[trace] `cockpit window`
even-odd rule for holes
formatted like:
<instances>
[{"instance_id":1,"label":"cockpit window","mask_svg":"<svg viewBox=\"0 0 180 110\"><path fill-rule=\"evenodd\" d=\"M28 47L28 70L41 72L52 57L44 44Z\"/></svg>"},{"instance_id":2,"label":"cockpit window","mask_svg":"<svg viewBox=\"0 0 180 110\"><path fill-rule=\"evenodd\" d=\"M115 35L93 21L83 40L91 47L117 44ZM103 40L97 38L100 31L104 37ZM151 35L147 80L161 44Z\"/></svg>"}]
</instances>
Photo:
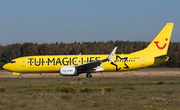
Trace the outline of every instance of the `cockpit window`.
<instances>
[{"instance_id":1,"label":"cockpit window","mask_svg":"<svg viewBox=\"0 0 180 110\"><path fill-rule=\"evenodd\" d=\"M16 61L12 61L9 63L16 63Z\"/></svg>"}]
</instances>

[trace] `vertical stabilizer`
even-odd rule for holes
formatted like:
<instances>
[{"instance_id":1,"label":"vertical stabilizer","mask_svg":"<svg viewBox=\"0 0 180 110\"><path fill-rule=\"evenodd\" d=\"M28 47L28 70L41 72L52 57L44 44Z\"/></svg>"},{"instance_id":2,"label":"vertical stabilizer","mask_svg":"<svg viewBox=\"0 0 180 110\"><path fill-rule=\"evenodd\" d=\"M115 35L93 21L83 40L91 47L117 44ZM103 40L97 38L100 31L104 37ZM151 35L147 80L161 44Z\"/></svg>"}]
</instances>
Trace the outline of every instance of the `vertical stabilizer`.
<instances>
[{"instance_id":1,"label":"vertical stabilizer","mask_svg":"<svg viewBox=\"0 0 180 110\"><path fill-rule=\"evenodd\" d=\"M163 55L167 54L167 52L171 36L171 35L173 28L174 23L167 23L164 27L154 39L149 45L148 47L140 51L133 53L131 54L147 54L157 56Z\"/></svg>"}]
</instances>

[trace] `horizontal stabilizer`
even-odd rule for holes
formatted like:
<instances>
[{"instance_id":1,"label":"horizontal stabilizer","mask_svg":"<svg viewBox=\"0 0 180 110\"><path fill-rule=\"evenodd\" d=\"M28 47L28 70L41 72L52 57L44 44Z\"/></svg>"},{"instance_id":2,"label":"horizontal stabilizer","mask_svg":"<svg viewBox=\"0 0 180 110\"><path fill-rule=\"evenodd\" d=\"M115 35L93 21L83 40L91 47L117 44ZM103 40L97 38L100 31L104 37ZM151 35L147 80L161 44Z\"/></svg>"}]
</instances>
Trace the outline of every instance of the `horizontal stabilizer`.
<instances>
[{"instance_id":1,"label":"horizontal stabilizer","mask_svg":"<svg viewBox=\"0 0 180 110\"><path fill-rule=\"evenodd\" d=\"M160 63L168 61L169 57L170 56L171 56L177 53L177 52L173 53L170 53L168 54L155 57L155 60L153 66L155 66L159 64Z\"/></svg>"},{"instance_id":2,"label":"horizontal stabilizer","mask_svg":"<svg viewBox=\"0 0 180 110\"><path fill-rule=\"evenodd\" d=\"M177 52L173 53L168 53L168 54L155 57L156 58L162 58L169 57L173 55L179 53Z\"/></svg>"}]
</instances>

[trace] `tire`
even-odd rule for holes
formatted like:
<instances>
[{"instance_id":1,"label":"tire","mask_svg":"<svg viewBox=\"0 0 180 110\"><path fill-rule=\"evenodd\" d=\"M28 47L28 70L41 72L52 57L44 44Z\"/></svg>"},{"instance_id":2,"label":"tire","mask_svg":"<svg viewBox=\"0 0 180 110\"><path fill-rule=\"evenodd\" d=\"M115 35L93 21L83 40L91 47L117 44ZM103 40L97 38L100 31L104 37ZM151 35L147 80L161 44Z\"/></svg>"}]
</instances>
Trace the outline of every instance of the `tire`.
<instances>
[{"instance_id":1,"label":"tire","mask_svg":"<svg viewBox=\"0 0 180 110\"><path fill-rule=\"evenodd\" d=\"M19 78L22 78L21 74L20 76L19 74Z\"/></svg>"},{"instance_id":2,"label":"tire","mask_svg":"<svg viewBox=\"0 0 180 110\"><path fill-rule=\"evenodd\" d=\"M91 77L93 76L89 73L85 76L87 77Z\"/></svg>"}]
</instances>

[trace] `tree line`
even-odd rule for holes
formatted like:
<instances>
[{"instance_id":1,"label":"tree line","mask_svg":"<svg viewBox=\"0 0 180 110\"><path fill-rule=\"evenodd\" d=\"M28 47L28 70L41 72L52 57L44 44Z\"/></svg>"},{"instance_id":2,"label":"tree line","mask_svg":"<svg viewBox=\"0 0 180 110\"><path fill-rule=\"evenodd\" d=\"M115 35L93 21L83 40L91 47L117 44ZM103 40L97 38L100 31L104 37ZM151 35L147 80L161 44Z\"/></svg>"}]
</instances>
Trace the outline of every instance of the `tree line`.
<instances>
[{"instance_id":1,"label":"tree line","mask_svg":"<svg viewBox=\"0 0 180 110\"><path fill-rule=\"evenodd\" d=\"M104 41L99 42L93 41L95 42L85 42L79 43L81 42L67 43L62 43L64 42L58 43L59 42L49 44L45 43L44 44L40 44L28 42L21 44L17 43L8 45L6 46L1 46L0 44L0 64L1 70L3 65L11 61L12 59L25 56L42 55L77 55L81 53L82 54L109 54L115 46L118 46L118 48L116 52L118 54L122 54L122 53L126 54L131 53L136 51L141 50L147 47L150 42L132 41L120 41L116 40L118 41L112 41L102 42ZM179 68L180 66L180 43L178 42L170 42L169 46L168 53L173 53L178 52L178 54L171 55L168 61L158 65L155 67L175 67Z\"/></svg>"}]
</instances>

